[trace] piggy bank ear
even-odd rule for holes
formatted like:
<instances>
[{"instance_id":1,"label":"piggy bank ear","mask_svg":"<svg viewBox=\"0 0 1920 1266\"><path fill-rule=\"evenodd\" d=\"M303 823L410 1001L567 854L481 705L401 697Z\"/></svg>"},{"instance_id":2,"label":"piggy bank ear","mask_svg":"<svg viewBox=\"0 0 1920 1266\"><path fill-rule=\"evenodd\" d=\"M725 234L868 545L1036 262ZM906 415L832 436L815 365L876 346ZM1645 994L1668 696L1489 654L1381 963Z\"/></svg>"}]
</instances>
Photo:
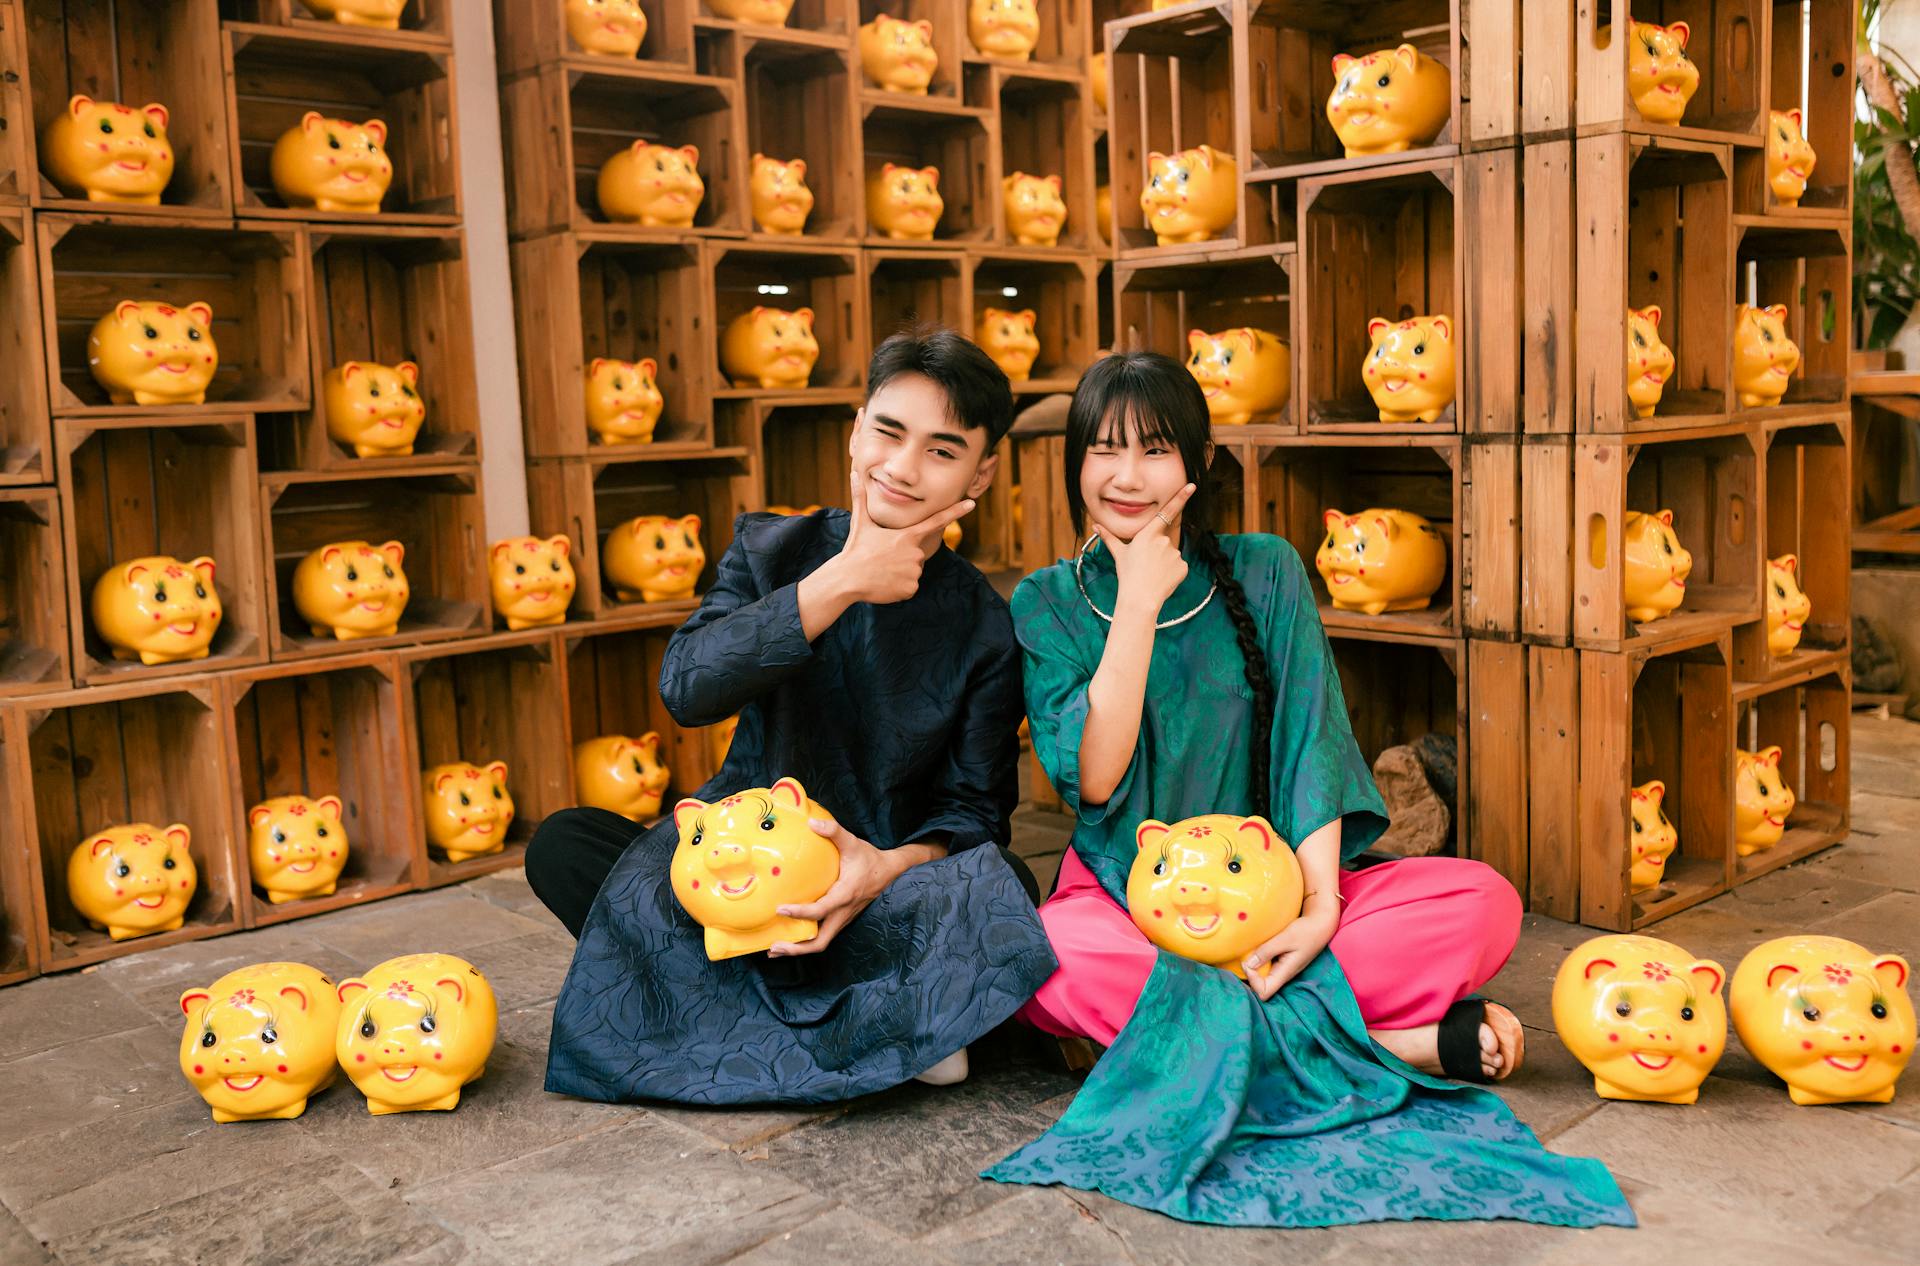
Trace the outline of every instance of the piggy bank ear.
<instances>
[{"instance_id":1,"label":"piggy bank ear","mask_svg":"<svg viewBox=\"0 0 1920 1266\"><path fill-rule=\"evenodd\" d=\"M416 362L409 361L402 361L394 366L395 372L410 386L417 385L419 377L419 368Z\"/></svg>"},{"instance_id":2,"label":"piggy bank ear","mask_svg":"<svg viewBox=\"0 0 1920 1266\"><path fill-rule=\"evenodd\" d=\"M1800 973L1800 969L1796 966L1789 964L1777 964L1769 968L1766 978L1766 988L1771 991L1776 989L1785 984L1790 984Z\"/></svg>"},{"instance_id":3,"label":"piggy bank ear","mask_svg":"<svg viewBox=\"0 0 1920 1266\"><path fill-rule=\"evenodd\" d=\"M930 187L937 190L940 178L940 170L932 165L919 170L926 179Z\"/></svg>"},{"instance_id":4,"label":"piggy bank ear","mask_svg":"<svg viewBox=\"0 0 1920 1266\"><path fill-rule=\"evenodd\" d=\"M445 770L436 776L433 783L433 789L437 792L441 790L457 776L452 770Z\"/></svg>"},{"instance_id":5,"label":"piggy bank ear","mask_svg":"<svg viewBox=\"0 0 1920 1266\"><path fill-rule=\"evenodd\" d=\"M680 522L689 533L697 535L701 529L702 519L696 514L690 514L683 517Z\"/></svg>"},{"instance_id":6,"label":"piggy bank ear","mask_svg":"<svg viewBox=\"0 0 1920 1266\"><path fill-rule=\"evenodd\" d=\"M1172 831L1168 824L1152 819L1146 819L1136 829L1137 848L1144 849L1150 845L1156 845Z\"/></svg>"},{"instance_id":7,"label":"piggy bank ear","mask_svg":"<svg viewBox=\"0 0 1920 1266\"><path fill-rule=\"evenodd\" d=\"M1367 323L1367 329L1371 340L1377 343L1384 332L1391 327L1391 322L1384 318L1374 317Z\"/></svg>"},{"instance_id":8,"label":"piggy bank ear","mask_svg":"<svg viewBox=\"0 0 1920 1266\"><path fill-rule=\"evenodd\" d=\"M547 543L560 557L569 557L571 550L571 542L568 536L561 534L548 539Z\"/></svg>"},{"instance_id":9,"label":"piggy bank ear","mask_svg":"<svg viewBox=\"0 0 1920 1266\"><path fill-rule=\"evenodd\" d=\"M1798 107L1787 111L1786 113L1793 121L1797 130L1804 131L1804 124L1803 113Z\"/></svg>"},{"instance_id":10,"label":"piggy bank ear","mask_svg":"<svg viewBox=\"0 0 1920 1266\"><path fill-rule=\"evenodd\" d=\"M1003 189L1009 192L1013 190L1020 181L1026 178L1024 172L1016 171L1003 179Z\"/></svg>"},{"instance_id":11,"label":"piggy bank ear","mask_svg":"<svg viewBox=\"0 0 1920 1266\"><path fill-rule=\"evenodd\" d=\"M1023 309L1017 314L1017 318L1023 322L1031 329L1036 325L1037 319L1037 313L1032 309Z\"/></svg>"},{"instance_id":12,"label":"piggy bank ear","mask_svg":"<svg viewBox=\"0 0 1920 1266\"><path fill-rule=\"evenodd\" d=\"M1416 48L1408 43L1403 43L1394 51L1394 57L1410 70L1417 69L1419 54Z\"/></svg>"},{"instance_id":13,"label":"piggy bank ear","mask_svg":"<svg viewBox=\"0 0 1920 1266\"><path fill-rule=\"evenodd\" d=\"M1334 55L1332 59L1332 68L1336 79L1342 74L1347 67L1353 64L1356 60L1353 56L1343 53Z\"/></svg>"},{"instance_id":14,"label":"piggy bank ear","mask_svg":"<svg viewBox=\"0 0 1920 1266\"><path fill-rule=\"evenodd\" d=\"M1045 178L1047 183L1057 192L1062 188L1062 183L1061 178L1057 175L1050 174Z\"/></svg>"},{"instance_id":15,"label":"piggy bank ear","mask_svg":"<svg viewBox=\"0 0 1920 1266\"><path fill-rule=\"evenodd\" d=\"M190 829L186 825L179 823L174 823L166 827L162 832L163 836L173 845L184 849L190 845L191 839Z\"/></svg>"},{"instance_id":16,"label":"piggy bank ear","mask_svg":"<svg viewBox=\"0 0 1920 1266\"><path fill-rule=\"evenodd\" d=\"M896 165L890 161L882 163L881 173L883 177L889 175L896 169Z\"/></svg>"},{"instance_id":17,"label":"piggy bank ear","mask_svg":"<svg viewBox=\"0 0 1920 1266\"><path fill-rule=\"evenodd\" d=\"M930 20L921 19L915 22L914 25L922 34L931 39L933 32L933 26Z\"/></svg>"},{"instance_id":18,"label":"piggy bank ear","mask_svg":"<svg viewBox=\"0 0 1920 1266\"><path fill-rule=\"evenodd\" d=\"M496 760L487 764L484 768L487 773L493 775L500 783L505 784L509 773L508 765L503 761Z\"/></svg>"},{"instance_id":19,"label":"piggy bank ear","mask_svg":"<svg viewBox=\"0 0 1920 1266\"><path fill-rule=\"evenodd\" d=\"M309 110L303 114L300 121L300 126L304 132L310 133L325 123L325 117L318 112Z\"/></svg>"},{"instance_id":20,"label":"piggy bank ear","mask_svg":"<svg viewBox=\"0 0 1920 1266\"><path fill-rule=\"evenodd\" d=\"M337 822L341 820L343 809L343 803L339 797L328 795L320 798L314 802L322 815L328 817Z\"/></svg>"},{"instance_id":21,"label":"piggy bank ear","mask_svg":"<svg viewBox=\"0 0 1920 1266\"><path fill-rule=\"evenodd\" d=\"M807 804L807 795L801 783L796 779L789 776L776 781L770 790L776 804L795 809L804 809Z\"/></svg>"},{"instance_id":22,"label":"piggy bank ear","mask_svg":"<svg viewBox=\"0 0 1920 1266\"><path fill-rule=\"evenodd\" d=\"M1398 527L1395 523L1384 516L1375 515L1373 522L1378 529L1388 540L1397 537Z\"/></svg>"},{"instance_id":23,"label":"piggy bank ear","mask_svg":"<svg viewBox=\"0 0 1920 1266\"><path fill-rule=\"evenodd\" d=\"M1453 322L1449 316L1437 315L1432 318L1432 326L1435 332L1442 338L1450 342L1453 338Z\"/></svg>"},{"instance_id":24,"label":"piggy bank ear","mask_svg":"<svg viewBox=\"0 0 1920 1266\"><path fill-rule=\"evenodd\" d=\"M1190 348L1197 350L1206 343L1208 336L1204 331L1196 328L1189 330L1187 338Z\"/></svg>"},{"instance_id":25,"label":"piggy bank ear","mask_svg":"<svg viewBox=\"0 0 1920 1266\"><path fill-rule=\"evenodd\" d=\"M638 371L650 379L654 379L657 375L658 367L657 361L651 357L645 357L636 363Z\"/></svg>"},{"instance_id":26,"label":"piggy bank ear","mask_svg":"<svg viewBox=\"0 0 1920 1266\"><path fill-rule=\"evenodd\" d=\"M1641 315L1647 319L1657 330L1663 317L1663 309L1657 305L1649 305L1641 311Z\"/></svg>"},{"instance_id":27,"label":"piggy bank ear","mask_svg":"<svg viewBox=\"0 0 1920 1266\"><path fill-rule=\"evenodd\" d=\"M1150 151L1148 156L1150 168L1155 165L1165 164L1167 160L1167 156L1163 153L1158 151Z\"/></svg>"},{"instance_id":28,"label":"piggy bank ear","mask_svg":"<svg viewBox=\"0 0 1920 1266\"><path fill-rule=\"evenodd\" d=\"M1323 510L1323 522L1330 528L1338 526L1344 522L1345 517L1342 511L1332 508Z\"/></svg>"},{"instance_id":29,"label":"piggy bank ear","mask_svg":"<svg viewBox=\"0 0 1920 1266\"><path fill-rule=\"evenodd\" d=\"M216 570L216 562L210 557L202 556L194 559L188 564L189 568L207 580L212 580Z\"/></svg>"},{"instance_id":30,"label":"piggy bank ear","mask_svg":"<svg viewBox=\"0 0 1920 1266\"><path fill-rule=\"evenodd\" d=\"M211 998L210 992L205 989L189 989L180 995L179 1004L183 1014L190 1017L195 1009L205 1005Z\"/></svg>"},{"instance_id":31,"label":"piggy bank ear","mask_svg":"<svg viewBox=\"0 0 1920 1266\"><path fill-rule=\"evenodd\" d=\"M1654 517L1660 521L1665 526L1671 527L1674 520L1674 513L1669 509L1662 509L1657 511Z\"/></svg>"},{"instance_id":32,"label":"piggy bank ear","mask_svg":"<svg viewBox=\"0 0 1920 1266\"><path fill-rule=\"evenodd\" d=\"M341 1002L346 1003L350 1001L350 995L359 992L365 992L368 988L366 981L356 978L351 978L340 981L335 990Z\"/></svg>"},{"instance_id":33,"label":"piggy bank ear","mask_svg":"<svg viewBox=\"0 0 1920 1266\"><path fill-rule=\"evenodd\" d=\"M159 103L149 103L142 107L142 113L155 123L158 129L164 132L167 128L170 117L167 107Z\"/></svg>"},{"instance_id":34,"label":"piggy bank ear","mask_svg":"<svg viewBox=\"0 0 1920 1266\"><path fill-rule=\"evenodd\" d=\"M795 158L787 164L789 170L793 172L796 176L804 177L807 171L807 165L804 158Z\"/></svg>"},{"instance_id":35,"label":"piggy bank ear","mask_svg":"<svg viewBox=\"0 0 1920 1266\"><path fill-rule=\"evenodd\" d=\"M303 1011L310 1010L310 1001L305 990L297 985L285 985L279 991L279 996L292 1000Z\"/></svg>"},{"instance_id":36,"label":"piggy bank ear","mask_svg":"<svg viewBox=\"0 0 1920 1266\"><path fill-rule=\"evenodd\" d=\"M1782 304L1769 305L1765 310L1767 313L1784 322L1788 316L1788 310L1786 306Z\"/></svg>"},{"instance_id":37,"label":"piggy bank ear","mask_svg":"<svg viewBox=\"0 0 1920 1266\"><path fill-rule=\"evenodd\" d=\"M397 567L401 565L404 559L405 547L400 541L390 540L379 547L380 552L386 556L391 563Z\"/></svg>"},{"instance_id":38,"label":"piggy bank ear","mask_svg":"<svg viewBox=\"0 0 1920 1266\"><path fill-rule=\"evenodd\" d=\"M458 979L451 977L436 979L435 986L450 992L456 1003L464 1003L464 987Z\"/></svg>"},{"instance_id":39,"label":"piggy bank ear","mask_svg":"<svg viewBox=\"0 0 1920 1266\"><path fill-rule=\"evenodd\" d=\"M208 303L195 301L186 305L185 310L191 319L202 328L210 328L213 317L213 310Z\"/></svg>"},{"instance_id":40,"label":"piggy bank ear","mask_svg":"<svg viewBox=\"0 0 1920 1266\"><path fill-rule=\"evenodd\" d=\"M513 542L509 539L504 539L493 544L489 556L496 561L511 550Z\"/></svg>"},{"instance_id":41,"label":"piggy bank ear","mask_svg":"<svg viewBox=\"0 0 1920 1266\"><path fill-rule=\"evenodd\" d=\"M637 746L644 751L656 753L660 746L660 734L650 731L639 737L636 741Z\"/></svg>"},{"instance_id":42,"label":"piggy bank ear","mask_svg":"<svg viewBox=\"0 0 1920 1266\"><path fill-rule=\"evenodd\" d=\"M140 305L137 301L129 300L123 300L116 305L114 310L116 321L123 325L140 316Z\"/></svg>"},{"instance_id":43,"label":"piggy bank ear","mask_svg":"<svg viewBox=\"0 0 1920 1266\"><path fill-rule=\"evenodd\" d=\"M1797 575L1797 556L1790 553L1773 560L1775 565L1792 574Z\"/></svg>"},{"instance_id":44,"label":"piggy bank ear","mask_svg":"<svg viewBox=\"0 0 1920 1266\"><path fill-rule=\"evenodd\" d=\"M1667 25L1667 30L1673 35L1680 49L1684 50L1690 37L1690 25L1684 21L1675 21Z\"/></svg>"},{"instance_id":45,"label":"piggy bank ear","mask_svg":"<svg viewBox=\"0 0 1920 1266\"><path fill-rule=\"evenodd\" d=\"M68 106L70 116L78 118L94 104L93 99L87 95L77 94L71 97Z\"/></svg>"},{"instance_id":46,"label":"piggy bank ear","mask_svg":"<svg viewBox=\"0 0 1920 1266\"><path fill-rule=\"evenodd\" d=\"M686 159L690 166L697 166L699 159L699 152L696 146L690 144L679 147L679 151Z\"/></svg>"},{"instance_id":47,"label":"piggy bank ear","mask_svg":"<svg viewBox=\"0 0 1920 1266\"><path fill-rule=\"evenodd\" d=\"M815 311L810 307L802 307L792 311L792 316L803 323L810 331L814 327Z\"/></svg>"},{"instance_id":48,"label":"piggy bank ear","mask_svg":"<svg viewBox=\"0 0 1920 1266\"><path fill-rule=\"evenodd\" d=\"M350 360L342 365L339 371L344 382L351 382L355 377L364 373L364 366L359 362Z\"/></svg>"},{"instance_id":49,"label":"piggy bank ear","mask_svg":"<svg viewBox=\"0 0 1920 1266\"><path fill-rule=\"evenodd\" d=\"M1697 960L1687 969L1698 986L1705 994L1719 995L1726 978L1726 973L1719 963L1710 960Z\"/></svg>"},{"instance_id":50,"label":"piggy bank ear","mask_svg":"<svg viewBox=\"0 0 1920 1266\"><path fill-rule=\"evenodd\" d=\"M388 128L384 121L376 118L367 120L363 125L363 129L372 136L377 144L385 145L388 135Z\"/></svg>"},{"instance_id":51,"label":"piggy bank ear","mask_svg":"<svg viewBox=\"0 0 1920 1266\"><path fill-rule=\"evenodd\" d=\"M1596 971L1613 970L1618 965L1612 960L1601 958L1594 958L1586 963L1582 971L1582 980L1591 980Z\"/></svg>"},{"instance_id":52,"label":"piggy bank ear","mask_svg":"<svg viewBox=\"0 0 1920 1266\"><path fill-rule=\"evenodd\" d=\"M1777 767L1783 750L1777 746L1768 746L1755 753L1754 758L1757 764L1765 765L1771 767Z\"/></svg>"},{"instance_id":53,"label":"piggy bank ear","mask_svg":"<svg viewBox=\"0 0 1920 1266\"><path fill-rule=\"evenodd\" d=\"M1259 816L1251 816L1242 820L1236 830L1236 834L1249 845L1258 843L1263 851L1270 851L1278 838L1277 832L1267 820Z\"/></svg>"},{"instance_id":54,"label":"piggy bank ear","mask_svg":"<svg viewBox=\"0 0 1920 1266\"><path fill-rule=\"evenodd\" d=\"M93 840L90 849L90 856L97 859L112 848L114 841L110 836L102 836Z\"/></svg>"},{"instance_id":55,"label":"piggy bank ear","mask_svg":"<svg viewBox=\"0 0 1920 1266\"><path fill-rule=\"evenodd\" d=\"M691 797L680 800L675 806L673 812L676 829L684 833L699 814L708 806L706 802Z\"/></svg>"},{"instance_id":56,"label":"piggy bank ear","mask_svg":"<svg viewBox=\"0 0 1920 1266\"><path fill-rule=\"evenodd\" d=\"M342 549L338 546L331 545L324 548L321 552L321 561L322 565L330 563L342 554Z\"/></svg>"},{"instance_id":57,"label":"piggy bank ear","mask_svg":"<svg viewBox=\"0 0 1920 1266\"><path fill-rule=\"evenodd\" d=\"M1663 801L1666 788L1662 782L1656 780L1645 785L1644 789L1649 799L1657 804Z\"/></svg>"},{"instance_id":58,"label":"piggy bank ear","mask_svg":"<svg viewBox=\"0 0 1920 1266\"><path fill-rule=\"evenodd\" d=\"M1909 973L1908 965L1905 959L1897 955L1887 955L1874 960L1872 970L1883 986L1890 991L1904 990Z\"/></svg>"},{"instance_id":59,"label":"piggy bank ear","mask_svg":"<svg viewBox=\"0 0 1920 1266\"><path fill-rule=\"evenodd\" d=\"M767 158L763 153L757 151L752 154L750 162L753 167L757 168L764 163L770 163L775 161Z\"/></svg>"},{"instance_id":60,"label":"piggy bank ear","mask_svg":"<svg viewBox=\"0 0 1920 1266\"><path fill-rule=\"evenodd\" d=\"M249 827L256 827L269 820L272 816L272 812L264 805L256 805L250 809L248 816Z\"/></svg>"}]
</instances>

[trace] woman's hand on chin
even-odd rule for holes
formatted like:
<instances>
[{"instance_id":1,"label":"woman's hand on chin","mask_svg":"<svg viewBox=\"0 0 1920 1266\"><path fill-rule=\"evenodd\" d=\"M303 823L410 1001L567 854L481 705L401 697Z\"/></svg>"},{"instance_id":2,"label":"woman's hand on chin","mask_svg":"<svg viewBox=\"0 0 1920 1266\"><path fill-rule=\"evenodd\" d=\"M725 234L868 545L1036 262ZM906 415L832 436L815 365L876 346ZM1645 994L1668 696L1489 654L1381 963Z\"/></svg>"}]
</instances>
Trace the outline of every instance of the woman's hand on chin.
<instances>
[{"instance_id":1,"label":"woman's hand on chin","mask_svg":"<svg viewBox=\"0 0 1920 1266\"><path fill-rule=\"evenodd\" d=\"M1114 558L1118 582L1117 605L1156 613L1188 575L1188 564L1181 554L1174 528L1181 510L1196 489L1190 482L1171 497L1129 541L1123 541L1098 522L1093 528Z\"/></svg>"}]
</instances>

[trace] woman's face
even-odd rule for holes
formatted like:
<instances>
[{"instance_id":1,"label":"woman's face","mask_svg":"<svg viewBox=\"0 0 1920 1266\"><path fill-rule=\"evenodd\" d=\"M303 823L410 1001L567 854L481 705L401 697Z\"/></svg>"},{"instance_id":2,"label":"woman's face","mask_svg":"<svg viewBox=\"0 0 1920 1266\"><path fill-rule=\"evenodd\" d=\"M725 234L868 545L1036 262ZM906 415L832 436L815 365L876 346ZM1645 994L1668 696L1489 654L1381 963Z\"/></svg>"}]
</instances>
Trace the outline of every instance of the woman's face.
<instances>
[{"instance_id":1,"label":"woman's face","mask_svg":"<svg viewBox=\"0 0 1920 1266\"><path fill-rule=\"evenodd\" d=\"M1141 439L1134 429L1110 418L1086 451L1080 474L1080 489L1089 519L1122 541L1129 541L1152 521L1157 511L1189 482L1189 475L1178 449L1166 438ZM1171 519L1177 529L1178 514Z\"/></svg>"}]
</instances>

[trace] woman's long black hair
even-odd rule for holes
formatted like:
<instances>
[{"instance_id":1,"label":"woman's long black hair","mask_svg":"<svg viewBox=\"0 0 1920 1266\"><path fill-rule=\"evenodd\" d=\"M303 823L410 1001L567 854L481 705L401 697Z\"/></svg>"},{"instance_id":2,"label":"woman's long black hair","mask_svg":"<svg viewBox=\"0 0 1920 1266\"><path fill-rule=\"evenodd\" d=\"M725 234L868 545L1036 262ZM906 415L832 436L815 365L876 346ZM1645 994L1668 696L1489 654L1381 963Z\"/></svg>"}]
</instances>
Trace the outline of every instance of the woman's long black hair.
<instances>
[{"instance_id":1,"label":"woman's long black hair","mask_svg":"<svg viewBox=\"0 0 1920 1266\"><path fill-rule=\"evenodd\" d=\"M1204 395L1194 377L1178 362L1157 352L1118 352L1097 361L1079 380L1068 414L1065 450L1065 480L1071 519L1077 536L1085 534L1086 509L1079 482L1087 450L1098 440L1121 441L1128 431L1143 444L1155 441L1178 451L1195 491L1182 511L1182 541L1210 568L1234 628L1254 706L1254 730L1250 754L1250 789L1253 812L1270 819L1270 758L1275 696L1257 622L1249 609L1246 595L1210 525L1211 486L1208 465L1211 425Z\"/></svg>"}]
</instances>

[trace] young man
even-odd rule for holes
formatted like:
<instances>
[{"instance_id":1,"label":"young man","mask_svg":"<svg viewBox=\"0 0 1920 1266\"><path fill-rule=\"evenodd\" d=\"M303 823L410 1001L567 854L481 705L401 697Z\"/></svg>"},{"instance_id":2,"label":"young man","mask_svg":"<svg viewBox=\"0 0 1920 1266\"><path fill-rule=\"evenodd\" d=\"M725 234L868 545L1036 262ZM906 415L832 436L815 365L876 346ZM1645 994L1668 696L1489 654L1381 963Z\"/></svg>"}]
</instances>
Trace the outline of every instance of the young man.
<instances>
[{"instance_id":1,"label":"young man","mask_svg":"<svg viewBox=\"0 0 1920 1266\"><path fill-rule=\"evenodd\" d=\"M820 902L781 910L819 923L813 939L714 963L706 958L702 931L668 890L669 863L679 836L671 816L639 835L624 817L581 808L548 817L529 845L525 869L535 891L580 940L555 1011L546 1089L599 1100L660 1099L714 1104L833 1101L916 1078L945 1083L966 1076L966 1045L1013 1014L1057 966L1035 912L1034 879L1002 848L1017 799L1017 729L1024 711L1019 656L1007 607L976 569L941 544L941 529L969 511L996 471L993 449L1012 424L1008 380L975 344L947 330L895 334L875 351L850 447L851 508L795 517L744 515L700 608L671 638L660 678L662 701L681 725L704 726L740 715L725 765L696 795L706 801L792 775L836 820L824 829L840 852L839 879Z\"/></svg>"}]
</instances>

